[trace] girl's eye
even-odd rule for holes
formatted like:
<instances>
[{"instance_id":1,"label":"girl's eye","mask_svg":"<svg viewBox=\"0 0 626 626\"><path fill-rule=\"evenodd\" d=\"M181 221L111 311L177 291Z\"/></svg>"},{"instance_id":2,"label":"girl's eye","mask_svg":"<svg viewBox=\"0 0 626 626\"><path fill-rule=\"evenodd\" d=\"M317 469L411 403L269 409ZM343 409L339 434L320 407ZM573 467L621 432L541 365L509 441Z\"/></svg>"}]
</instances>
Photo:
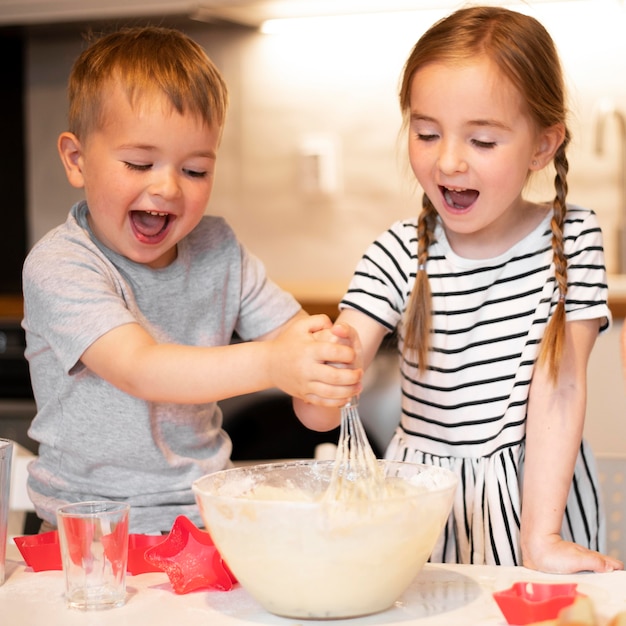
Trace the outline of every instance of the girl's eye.
<instances>
[{"instance_id":1,"label":"girl's eye","mask_svg":"<svg viewBox=\"0 0 626 626\"><path fill-rule=\"evenodd\" d=\"M428 142L436 140L438 137L438 135L433 133L417 133L417 139L420 141Z\"/></svg>"},{"instance_id":2,"label":"girl's eye","mask_svg":"<svg viewBox=\"0 0 626 626\"><path fill-rule=\"evenodd\" d=\"M152 164L137 164L129 162L124 161L123 164L124 162L125 167L133 171L145 171L149 170L152 166Z\"/></svg>"},{"instance_id":3,"label":"girl's eye","mask_svg":"<svg viewBox=\"0 0 626 626\"><path fill-rule=\"evenodd\" d=\"M493 148L498 144L494 141L484 141L473 139L472 141L473 145L474 145L479 148L489 149Z\"/></svg>"}]
</instances>

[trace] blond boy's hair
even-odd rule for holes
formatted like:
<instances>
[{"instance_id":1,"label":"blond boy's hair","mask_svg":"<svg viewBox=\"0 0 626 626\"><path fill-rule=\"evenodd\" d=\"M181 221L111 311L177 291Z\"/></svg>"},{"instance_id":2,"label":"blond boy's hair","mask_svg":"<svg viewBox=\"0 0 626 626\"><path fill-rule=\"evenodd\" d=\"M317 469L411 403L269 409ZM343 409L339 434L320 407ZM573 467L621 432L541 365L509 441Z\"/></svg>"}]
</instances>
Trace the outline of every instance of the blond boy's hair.
<instances>
[{"instance_id":1,"label":"blond boy's hair","mask_svg":"<svg viewBox=\"0 0 626 626\"><path fill-rule=\"evenodd\" d=\"M208 126L223 126L228 103L227 87L219 71L201 47L185 34L175 29L148 26L121 29L98 38L83 51L75 62L70 75L68 87L69 109L69 130L81 138L102 125L107 94L115 84L121 86L133 107L140 99L158 94L164 95L178 113L196 115Z\"/></svg>"}]
</instances>

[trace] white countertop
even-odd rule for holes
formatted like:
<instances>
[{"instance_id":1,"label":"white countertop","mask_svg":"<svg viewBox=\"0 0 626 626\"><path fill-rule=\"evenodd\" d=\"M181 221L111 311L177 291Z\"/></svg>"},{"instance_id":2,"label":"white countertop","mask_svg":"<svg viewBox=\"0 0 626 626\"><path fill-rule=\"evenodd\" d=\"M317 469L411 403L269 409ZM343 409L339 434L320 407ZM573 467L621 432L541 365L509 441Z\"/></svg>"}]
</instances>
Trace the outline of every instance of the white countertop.
<instances>
[{"instance_id":1,"label":"white countertop","mask_svg":"<svg viewBox=\"0 0 626 626\"><path fill-rule=\"evenodd\" d=\"M35 572L26 567L15 547L9 545L5 584L0 587L0 625L5 626L210 626L301 625L299 621L275 616L266 612L238 585L229 592L202 590L183 595L175 595L165 573L151 573L127 577L128 600L125 606L100 612L83 612L66 608L63 596L63 574L59 571ZM565 576L548 575L523 568L427 564L409 588L391 609L378 614L349 620L331 620L322 622L327 626L331 623L343 626L413 625L418 626L503 626L507 623L492 597L493 591L505 589L518 581L549 582L577 582L579 591L592 599L597 610L600 624L604 624L616 613L626 609L626 571L607 574L581 574ZM305 622L306 626L322 623L311 620Z\"/></svg>"}]
</instances>

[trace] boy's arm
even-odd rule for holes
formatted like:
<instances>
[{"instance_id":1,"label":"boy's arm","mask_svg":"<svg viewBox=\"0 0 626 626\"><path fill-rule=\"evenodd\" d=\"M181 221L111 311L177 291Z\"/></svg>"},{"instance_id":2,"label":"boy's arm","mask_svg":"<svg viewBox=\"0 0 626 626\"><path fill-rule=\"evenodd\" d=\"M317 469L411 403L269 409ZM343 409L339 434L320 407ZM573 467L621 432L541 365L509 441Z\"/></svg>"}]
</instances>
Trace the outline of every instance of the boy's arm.
<instances>
[{"instance_id":1,"label":"boy's arm","mask_svg":"<svg viewBox=\"0 0 626 626\"><path fill-rule=\"evenodd\" d=\"M338 341L347 340L359 350L358 358L361 362L356 364L365 371L374 358L387 331L384 327L370 317L358 311L351 309L343 309L337 319L332 330ZM299 396L294 398L293 404L296 415L307 428L318 431L328 431L336 427L340 422L340 408L345 402L331 405L320 401L323 399L312 396L305 398ZM349 339L353 333L357 334L354 339Z\"/></svg>"},{"instance_id":2,"label":"boy's arm","mask_svg":"<svg viewBox=\"0 0 626 626\"><path fill-rule=\"evenodd\" d=\"M562 539L560 534L563 517L582 437L586 407L586 375L588 359L598 333L599 323L598 319L567 322L565 344L557 382L554 386L545 367L535 366L530 390L527 421L522 503L521 540L523 566L554 573L568 573L585 570L598 571L609 571L623 568L621 562Z\"/></svg>"},{"instance_id":3,"label":"boy's arm","mask_svg":"<svg viewBox=\"0 0 626 626\"><path fill-rule=\"evenodd\" d=\"M326 363L332 361L350 364L356 356L352 346L316 340L314 333L331 326L330 319L321 315L309 317L301 311L277 332L268 334L264 340L216 347L200 347L158 343L138 324L133 323L120 326L108 332L93 343L82 355L81 360L88 369L125 392L148 401L182 403L205 403L276 386L294 397L311 398L330 406L339 406L360 389L361 369L337 369Z\"/></svg>"}]
</instances>

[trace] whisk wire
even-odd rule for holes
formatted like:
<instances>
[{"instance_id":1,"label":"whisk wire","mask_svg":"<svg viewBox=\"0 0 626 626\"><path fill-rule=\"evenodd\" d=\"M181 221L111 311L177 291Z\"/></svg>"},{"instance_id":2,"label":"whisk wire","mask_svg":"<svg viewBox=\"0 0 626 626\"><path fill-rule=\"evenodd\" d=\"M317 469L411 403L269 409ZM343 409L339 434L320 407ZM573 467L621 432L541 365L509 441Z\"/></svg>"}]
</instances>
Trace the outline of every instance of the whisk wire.
<instances>
[{"instance_id":1,"label":"whisk wire","mask_svg":"<svg viewBox=\"0 0 626 626\"><path fill-rule=\"evenodd\" d=\"M379 498L382 493L385 478L367 438L358 411L356 399L352 398L341 410L341 424L336 459L327 494L327 499L346 501L353 500L367 500Z\"/></svg>"}]
</instances>

